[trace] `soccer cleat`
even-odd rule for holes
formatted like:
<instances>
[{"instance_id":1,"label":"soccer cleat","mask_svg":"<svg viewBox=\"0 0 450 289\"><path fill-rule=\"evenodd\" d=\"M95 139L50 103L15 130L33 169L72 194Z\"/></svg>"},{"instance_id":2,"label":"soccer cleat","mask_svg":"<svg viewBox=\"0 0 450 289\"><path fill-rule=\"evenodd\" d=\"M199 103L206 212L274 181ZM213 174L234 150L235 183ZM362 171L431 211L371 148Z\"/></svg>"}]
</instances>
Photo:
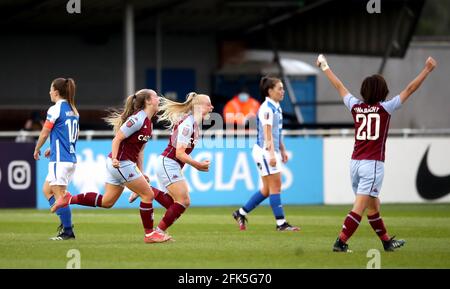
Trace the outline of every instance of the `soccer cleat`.
<instances>
[{"instance_id":1,"label":"soccer cleat","mask_svg":"<svg viewBox=\"0 0 450 289\"><path fill-rule=\"evenodd\" d=\"M164 233L162 233L156 230L155 230L148 234L145 234L144 238L144 242L147 243L160 243L165 242L170 240L171 238L170 236Z\"/></svg>"},{"instance_id":2,"label":"soccer cleat","mask_svg":"<svg viewBox=\"0 0 450 289\"><path fill-rule=\"evenodd\" d=\"M72 195L68 192L67 191L63 197L58 199L50 209L52 213L56 212L59 208L67 207L65 206L69 205L69 203L71 199Z\"/></svg>"},{"instance_id":3,"label":"soccer cleat","mask_svg":"<svg viewBox=\"0 0 450 289\"><path fill-rule=\"evenodd\" d=\"M300 231L300 228L295 226L290 225L288 222L284 222L283 224L279 226L277 224L276 229L278 231Z\"/></svg>"},{"instance_id":4,"label":"soccer cleat","mask_svg":"<svg viewBox=\"0 0 450 289\"><path fill-rule=\"evenodd\" d=\"M240 230L246 230L246 223L248 222L247 217L239 213L239 210L235 210L232 215L234 219L235 219L239 226Z\"/></svg>"},{"instance_id":5,"label":"soccer cleat","mask_svg":"<svg viewBox=\"0 0 450 289\"><path fill-rule=\"evenodd\" d=\"M74 236L73 227L74 227L72 224L72 230L69 232L65 232L64 228L63 227L61 223L57 230L58 231L58 235L54 237L53 237L49 239L55 241L66 240L75 239L75 234Z\"/></svg>"},{"instance_id":6,"label":"soccer cleat","mask_svg":"<svg viewBox=\"0 0 450 289\"><path fill-rule=\"evenodd\" d=\"M390 252L403 246L406 242L405 240L401 239L398 240L394 239L396 237L394 236L387 241L382 241L383 245L385 251Z\"/></svg>"},{"instance_id":7,"label":"soccer cleat","mask_svg":"<svg viewBox=\"0 0 450 289\"><path fill-rule=\"evenodd\" d=\"M351 253L352 251L348 249L348 244L347 244L343 242L338 238L337 238L334 244L333 248L333 252L344 252Z\"/></svg>"},{"instance_id":8,"label":"soccer cleat","mask_svg":"<svg viewBox=\"0 0 450 289\"><path fill-rule=\"evenodd\" d=\"M132 203L140 196L134 192L133 191L130 195L129 200L128 198L129 203Z\"/></svg>"}]
</instances>

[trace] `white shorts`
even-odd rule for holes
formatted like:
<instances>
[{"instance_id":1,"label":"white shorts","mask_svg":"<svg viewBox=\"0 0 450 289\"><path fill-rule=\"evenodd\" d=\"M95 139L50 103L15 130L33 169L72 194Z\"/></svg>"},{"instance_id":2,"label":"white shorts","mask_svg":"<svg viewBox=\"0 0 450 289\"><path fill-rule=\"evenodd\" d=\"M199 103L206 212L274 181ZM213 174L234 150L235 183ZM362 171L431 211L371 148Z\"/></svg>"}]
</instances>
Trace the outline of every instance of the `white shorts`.
<instances>
[{"instance_id":1,"label":"white shorts","mask_svg":"<svg viewBox=\"0 0 450 289\"><path fill-rule=\"evenodd\" d=\"M253 147L252 151L252 155L255 162L258 168L259 172L261 176L265 176L273 174L280 173L281 171L281 166L282 160L281 155L279 152L275 152L276 161L276 166L273 167L269 165L270 158L270 154L269 151L265 150L258 145L256 143Z\"/></svg>"},{"instance_id":2,"label":"white shorts","mask_svg":"<svg viewBox=\"0 0 450 289\"><path fill-rule=\"evenodd\" d=\"M108 157L106 161L107 172L106 175L106 183L122 186L125 182L130 182L143 176L141 172L135 163L129 160L120 161L120 167L115 169L112 165L112 160Z\"/></svg>"},{"instance_id":3,"label":"white shorts","mask_svg":"<svg viewBox=\"0 0 450 289\"><path fill-rule=\"evenodd\" d=\"M48 174L46 178L46 181L48 181L50 186L56 186L54 185L64 186L68 186L68 185L72 178L76 168L76 163L68 162L49 162L48 167Z\"/></svg>"},{"instance_id":4,"label":"white shorts","mask_svg":"<svg viewBox=\"0 0 450 289\"><path fill-rule=\"evenodd\" d=\"M380 161L372 160L351 160L351 175L352 187L355 194L359 194L368 195L374 197L378 197L380 192L384 175L384 162Z\"/></svg>"},{"instance_id":5,"label":"white shorts","mask_svg":"<svg viewBox=\"0 0 450 289\"><path fill-rule=\"evenodd\" d=\"M180 164L174 160L170 158L160 155L157 160L156 173L158 180L158 182L161 187L163 191L167 192L167 187L172 184L176 182L181 181L185 179L183 173L182 173Z\"/></svg>"}]
</instances>

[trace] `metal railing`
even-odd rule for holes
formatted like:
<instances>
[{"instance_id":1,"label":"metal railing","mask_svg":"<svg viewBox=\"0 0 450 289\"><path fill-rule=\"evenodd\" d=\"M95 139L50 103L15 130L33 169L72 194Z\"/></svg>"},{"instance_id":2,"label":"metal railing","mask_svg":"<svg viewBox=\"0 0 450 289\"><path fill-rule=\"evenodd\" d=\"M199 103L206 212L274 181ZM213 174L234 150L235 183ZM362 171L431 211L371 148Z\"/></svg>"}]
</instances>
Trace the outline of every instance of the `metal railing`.
<instances>
[{"instance_id":1,"label":"metal railing","mask_svg":"<svg viewBox=\"0 0 450 289\"><path fill-rule=\"evenodd\" d=\"M288 136L311 137L323 136L324 137L334 136L347 137L354 137L354 130L350 128L344 128L342 129L308 129L286 130L283 131L283 135ZM402 129L390 129L389 136L405 137L438 136L436 137L450 136L450 128L434 129L415 129L406 128ZM256 130L221 130L202 130L202 136L228 137L233 136L256 136ZM79 132L80 139L90 140L100 138L113 138L114 134L112 130L85 130ZM22 138L32 137L37 138L40 132L38 131L0 131L0 139L21 137ZM165 138L170 137L170 131L166 130L154 130L152 133L152 139Z\"/></svg>"}]
</instances>

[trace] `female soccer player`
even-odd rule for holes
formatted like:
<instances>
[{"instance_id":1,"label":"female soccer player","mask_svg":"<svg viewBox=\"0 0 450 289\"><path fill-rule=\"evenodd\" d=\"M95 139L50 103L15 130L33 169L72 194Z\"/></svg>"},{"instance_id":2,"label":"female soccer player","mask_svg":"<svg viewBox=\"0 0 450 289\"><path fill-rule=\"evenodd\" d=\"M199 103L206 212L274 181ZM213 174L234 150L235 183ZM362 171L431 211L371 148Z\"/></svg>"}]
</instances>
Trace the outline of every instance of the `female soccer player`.
<instances>
[{"instance_id":1,"label":"female soccer player","mask_svg":"<svg viewBox=\"0 0 450 289\"><path fill-rule=\"evenodd\" d=\"M196 161L188 155L193 151L196 142L199 136L199 127L204 119L208 119L213 109L210 99L208 95L192 92L187 95L186 101L182 103L175 102L168 99L162 99L162 104L160 108L163 112L159 118L159 122L167 121L169 129L173 130L167 147L158 159L156 172L159 182L166 190L165 194L154 189L156 194L160 196L164 195L167 198L165 204L158 200L167 210L157 228L158 231L164 234L167 229L183 214L190 204L190 200L188 186L182 173L182 169L185 164L189 164L198 170L208 172L210 163L210 160Z\"/></svg>"},{"instance_id":2,"label":"female soccer player","mask_svg":"<svg viewBox=\"0 0 450 289\"><path fill-rule=\"evenodd\" d=\"M350 169L353 191L356 196L353 207L345 219L342 230L334 244L333 251L338 252L348 252L348 240L359 226L363 213L367 208L367 217L371 226L382 242L385 251L393 251L405 244L405 240L397 240L389 236L380 215L380 201L378 197L380 192L384 173L385 147L391 115L417 90L428 75L436 66L436 61L430 57L426 60L425 66L416 78L398 95L386 102L386 98L389 92L386 82L381 75L373 75L366 78L362 83L360 91L363 101L353 96L330 69L324 56L319 54L317 63L342 98L347 108L351 111L355 125L355 142Z\"/></svg>"},{"instance_id":3,"label":"female soccer player","mask_svg":"<svg viewBox=\"0 0 450 289\"><path fill-rule=\"evenodd\" d=\"M246 230L247 214L249 213L265 199L270 195L270 204L276 220L276 230L281 231L299 231L298 227L290 225L285 219L284 211L281 204L281 162L286 163L288 158L282 138L282 112L280 104L284 96L284 90L282 80L272 77L263 77L260 82L260 89L261 95L265 100L258 110L257 119L257 143L253 146L252 155L256 163L263 181L263 188L254 194L243 207L233 212L233 216L237 222L241 230Z\"/></svg>"},{"instance_id":4,"label":"female soccer player","mask_svg":"<svg viewBox=\"0 0 450 289\"><path fill-rule=\"evenodd\" d=\"M90 192L73 196L67 193L65 198L59 202L57 201L52 211L58 208L73 204L95 207L111 208L123 192L125 186L132 191L136 193L141 197L140 210L140 214L145 233L144 242L149 243L158 243L168 241L171 237L153 229L153 208L152 203L154 196L153 192L147 181L141 172L143 164L145 145L151 136L152 130L152 125L151 118L158 112L159 98L154 90L147 89L142 89L126 99L125 106L121 113L115 112L111 113L105 120L114 127L115 136L112 142L112 150L107 159L107 176L104 196L98 193Z\"/></svg>"},{"instance_id":5,"label":"female soccer player","mask_svg":"<svg viewBox=\"0 0 450 289\"><path fill-rule=\"evenodd\" d=\"M65 195L67 195L66 190L75 170L77 161L75 148L78 137L79 125L79 115L74 103L75 89L75 83L73 79L69 78L58 78L52 81L50 88L50 98L55 104L48 109L46 121L38 139L34 152L34 159L39 161L40 155L40 150L50 134L50 148L45 151L44 156L50 159L48 169L48 173L43 188L44 195L48 200L50 206L54 206L55 200L62 200ZM61 223L57 237L50 238L52 240L62 240L75 239L71 216L71 211L69 207L57 209L55 213L59 216Z\"/></svg>"}]
</instances>

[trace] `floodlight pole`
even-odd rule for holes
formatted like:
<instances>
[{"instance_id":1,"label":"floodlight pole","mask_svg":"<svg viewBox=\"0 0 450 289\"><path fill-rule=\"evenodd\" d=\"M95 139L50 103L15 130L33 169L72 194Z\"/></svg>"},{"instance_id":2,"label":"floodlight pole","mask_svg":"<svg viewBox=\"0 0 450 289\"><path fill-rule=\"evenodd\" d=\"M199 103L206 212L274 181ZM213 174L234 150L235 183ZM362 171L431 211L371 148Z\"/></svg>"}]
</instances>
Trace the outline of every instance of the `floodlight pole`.
<instances>
[{"instance_id":1,"label":"floodlight pole","mask_svg":"<svg viewBox=\"0 0 450 289\"><path fill-rule=\"evenodd\" d=\"M134 30L134 13L132 4L128 1L125 5L124 38L125 45L124 49L125 55L125 95L133 95L135 91L135 63Z\"/></svg>"},{"instance_id":2,"label":"floodlight pole","mask_svg":"<svg viewBox=\"0 0 450 289\"><path fill-rule=\"evenodd\" d=\"M162 43L161 22L161 17L159 12L156 16L156 39L155 43L156 47L155 52L156 50L156 65L155 69L156 79L156 90L158 93L162 93L162 48L161 50Z\"/></svg>"}]
</instances>

